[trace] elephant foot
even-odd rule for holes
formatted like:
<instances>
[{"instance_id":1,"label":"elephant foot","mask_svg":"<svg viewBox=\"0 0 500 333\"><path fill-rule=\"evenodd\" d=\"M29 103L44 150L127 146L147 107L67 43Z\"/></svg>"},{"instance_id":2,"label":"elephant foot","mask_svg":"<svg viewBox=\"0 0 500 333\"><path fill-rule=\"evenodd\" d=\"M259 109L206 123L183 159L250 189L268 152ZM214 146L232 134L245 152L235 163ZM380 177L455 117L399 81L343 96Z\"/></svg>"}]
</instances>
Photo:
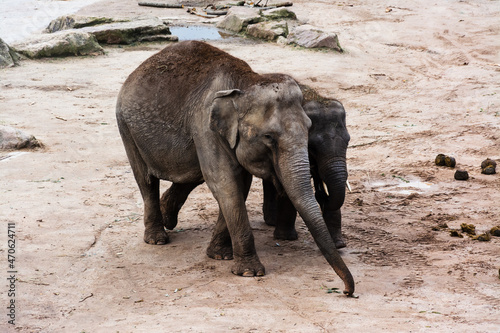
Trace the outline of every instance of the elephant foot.
<instances>
[{"instance_id":1,"label":"elephant foot","mask_svg":"<svg viewBox=\"0 0 500 333\"><path fill-rule=\"evenodd\" d=\"M176 226L178 222L177 215L163 215L163 224L165 228L169 230L173 230Z\"/></svg>"},{"instance_id":2,"label":"elephant foot","mask_svg":"<svg viewBox=\"0 0 500 333\"><path fill-rule=\"evenodd\" d=\"M208 247L206 252L208 257L209 257L216 260L232 260L233 258L233 253L232 246L231 244L227 245L210 244L210 246Z\"/></svg>"},{"instance_id":3,"label":"elephant foot","mask_svg":"<svg viewBox=\"0 0 500 333\"><path fill-rule=\"evenodd\" d=\"M296 228L294 228L290 230L281 230L277 228L276 228L274 232L274 239L281 240L296 240L298 239L298 235L295 229Z\"/></svg>"},{"instance_id":4,"label":"elephant foot","mask_svg":"<svg viewBox=\"0 0 500 333\"><path fill-rule=\"evenodd\" d=\"M341 234L342 233L337 234L332 236L335 245L337 249L340 249L346 247L346 244Z\"/></svg>"},{"instance_id":5,"label":"elephant foot","mask_svg":"<svg viewBox=\"0 0 500 333\"><path fill-rule=\"evenodd\" d=\"M164 245L168 243L169 242L169 238L166 232L163 227L162 225L161 228L150 228L145 230L144 237L144 241L149 244L152 245Z\"/></svg>"},{"instance_id":6,"label":"elephant foot","mask_svg":"<svg viewBox=\"0 0 500 333\"><path fill-rule=\"evenodd\" d=\"M266 216L265 215L264 220L265 224L269 226L275 226L276 224L275 220Z\"/></svg>"},{"instance_id":7,"label":"elephant foot","mask_svg":"<svg viewBox=\"0 0 500 333\"><path fill-rule=\"evenodd\" d=\"M264 276L265 274L265 269L258 258L252 258L254 259L239 260L234 264L231 270L233 274L245 277Z\"/></svg>"}]
</instances>

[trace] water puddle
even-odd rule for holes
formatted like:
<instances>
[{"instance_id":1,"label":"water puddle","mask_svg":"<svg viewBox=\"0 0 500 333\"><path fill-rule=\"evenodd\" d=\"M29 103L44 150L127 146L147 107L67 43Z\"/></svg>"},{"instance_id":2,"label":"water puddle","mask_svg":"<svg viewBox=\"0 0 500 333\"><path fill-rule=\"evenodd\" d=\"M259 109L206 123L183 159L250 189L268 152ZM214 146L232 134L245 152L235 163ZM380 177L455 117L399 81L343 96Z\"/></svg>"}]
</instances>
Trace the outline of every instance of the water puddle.
<instances>
[{"instance_id":1,"label":"water puddle","mask_svg":"<svg viewBox=\"0 0 500 333\"><path fill-rule=\"evenodd\" d=\"M368 185L373 189L379 191L402 195L409 195L415 193L421 194L422 193L433 188L434 184L427 182L423 182L419 180L402 180L398 182L378 181L374 182Z\"/></svg>"},{"instance_id":2,"label":"water puddle","mask_svg":"<svg viewBox=\"0 0 500 333\"><path fill-rule=\"evenodd\" d=\"M234 36L232 35L221 31L215 27L211 26L169 26L171 34L178 37L179 41L188 40L217 40L232 37Z\"/></svg>"},{"instance_id":3,"label":"water puddle","mask_svg":"<svg viewBox=\"0 0 500 333\"><path fill-rule=\"evenodd\" d=\"M2 162L11 159L15 158L28 153L29 152L11 152L6 155L2 156L0 156L0 162Z\"/></svg>"}]
</instances>

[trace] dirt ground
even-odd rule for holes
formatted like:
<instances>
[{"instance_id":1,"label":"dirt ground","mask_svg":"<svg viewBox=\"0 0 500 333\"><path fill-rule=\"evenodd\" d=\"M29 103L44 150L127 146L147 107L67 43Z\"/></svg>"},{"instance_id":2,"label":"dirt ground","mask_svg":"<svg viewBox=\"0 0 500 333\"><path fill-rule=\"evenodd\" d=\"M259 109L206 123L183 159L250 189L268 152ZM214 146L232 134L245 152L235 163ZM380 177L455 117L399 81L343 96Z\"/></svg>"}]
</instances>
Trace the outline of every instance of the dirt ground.
<instances>
[{"instance_id":1,"label":"dirt ground","mask_svg":"<svg viewBox=\"0 0 500 333\"><path fill-rule=\"evenodd\" d=\"M344 232L348 247L340 251L355 279L357 300L327 290L344 286L318 250L302 221L298 220L298 241L273 241L272 229L264 224L261 211L262 189L256 179L247 204L259 254L268 275L254 279L231 275L230 262L210 260L205 253L219 209L205 185L196 189L182 210L178 227L170 233L171 243L163 246L146 245L142 239L142 200L134 180L117 129L113 110L118 92L127 75L166 44L147 44L131 47L107 47L105 56L23 61L21 66L0 71L0 123L29 131L45 144L45 149L24 152L0 160L1 273L3 282L7 277L7 222L14 223L16 234L16 327L7 324L7 285L3 286L0 331L22 332L500 332L500 237L487 242L450 236L450 229L460 229L461 223L473 223L480 234L500 224L500 174L482 175L480 162L489 157L500 162L500 46L498 42L500 6L498 1L431 1L351 2L296 0L292 8L300 20L339 34L339 39L346 52L342 54L233 38L209 42L248 62L257 72L284 72L317 89L324 95L340 99L346 107L351 140L348 156L351 189L343 209ZM170 18L173 23L202 20L181 10L140 7L132 0L104 0L81 10L79 14L121 17L152 15ZM439 152L456 157L457 167L469 171L469 181L454 181L454 169L434 165L434 158Z\"/></svg>"}]
</instances>

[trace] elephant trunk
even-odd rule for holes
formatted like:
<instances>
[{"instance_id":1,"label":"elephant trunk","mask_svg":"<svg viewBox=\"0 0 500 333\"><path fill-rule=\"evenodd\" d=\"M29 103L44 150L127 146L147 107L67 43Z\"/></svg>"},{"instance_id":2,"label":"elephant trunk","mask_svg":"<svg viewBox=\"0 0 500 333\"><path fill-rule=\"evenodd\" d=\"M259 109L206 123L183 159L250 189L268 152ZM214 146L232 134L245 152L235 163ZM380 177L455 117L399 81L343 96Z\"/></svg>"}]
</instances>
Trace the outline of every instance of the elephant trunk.
<instances>
[{"instance_id":1,"label":"elephant trunk","mask_svg":"<svg viewBox=\"0 0 500 333\"><path fill-rule=\"evenodd\" d=\"M307 147L302 149L295 150L292 154L284 154L284 156L278 157L277 166L277 171L278 177L292 203L299 213L306 224L320 250L334 270L344 282L345 286L344 294L353 295L355 286L352 275L339 254L331 237L317 202L311 185L310 170Z\"/></svg>"},{"instance_id":2,"label":"elephant trunk","mask_svg":"<svg viewBox=\"0 0 500 333\"><path fill-rule=\"evenodd\" d=\"M327 187L328 193L328 199L324 208L325 211L335 211L340 209L344 202L346 193L345 188L348 175L345 158L335 157L330 158L322 158L318 160L318 169L319 175Z\"/></svg>"}]
</instances>

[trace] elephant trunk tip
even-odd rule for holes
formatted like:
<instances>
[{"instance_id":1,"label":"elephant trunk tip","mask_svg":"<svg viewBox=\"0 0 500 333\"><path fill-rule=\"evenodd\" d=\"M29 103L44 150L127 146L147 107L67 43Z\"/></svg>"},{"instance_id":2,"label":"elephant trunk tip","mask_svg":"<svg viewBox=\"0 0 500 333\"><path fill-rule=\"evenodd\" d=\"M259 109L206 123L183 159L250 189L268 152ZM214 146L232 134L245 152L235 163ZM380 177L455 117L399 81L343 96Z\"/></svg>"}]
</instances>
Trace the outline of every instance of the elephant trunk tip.
<instances>
[{"instance_id":1,"label":"elephant trunk tip","mask_svg":"<svg viewBox=\"0 0 500 333\"><path fill-rule=\"evenodd\" d=\"M345 288L343 292L347 297L358 298L358 296L354 296L355 284L353 279L352 276L349 276L344 280Z\"/></svg>"}]
</instances>

